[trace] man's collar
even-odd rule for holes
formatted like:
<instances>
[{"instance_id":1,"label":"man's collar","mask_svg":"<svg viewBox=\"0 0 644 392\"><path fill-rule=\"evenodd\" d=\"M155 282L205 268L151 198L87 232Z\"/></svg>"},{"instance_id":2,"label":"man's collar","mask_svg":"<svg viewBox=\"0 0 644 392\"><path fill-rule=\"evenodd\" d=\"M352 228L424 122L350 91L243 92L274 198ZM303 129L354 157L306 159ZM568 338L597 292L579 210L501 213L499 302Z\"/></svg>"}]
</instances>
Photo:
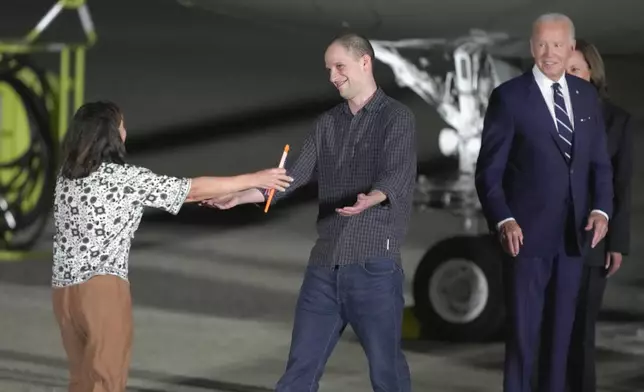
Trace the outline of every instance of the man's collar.
<instances>
[{"instance_id":1,"label":"man's collar","mask_svg":"<svg viewBox=\"0 0 644 392\"><path fill-rule=\"evenodd\" d=\"M550 89L555 82L550 79L538 68L536 64L532 68L533 75L536 82L540 87ZM566 77L566 73L564 72L557 82L563 90L567 87Z\"/></svg>"},{"instance_id":2,"label":"man's collar","mask_svg":"<svg viewBox=\"0 0 644 392\"><path fill-rule=\"evenodd\" d=\"M361 110L366 110L364 111L371 112L377 110L382 104L386 95L383 90L378 86L376 90L367 102L362 108ZM351 112L348 101L345 101L343 108L345 112L353 115Z\"/></svg>"}]
</instances>

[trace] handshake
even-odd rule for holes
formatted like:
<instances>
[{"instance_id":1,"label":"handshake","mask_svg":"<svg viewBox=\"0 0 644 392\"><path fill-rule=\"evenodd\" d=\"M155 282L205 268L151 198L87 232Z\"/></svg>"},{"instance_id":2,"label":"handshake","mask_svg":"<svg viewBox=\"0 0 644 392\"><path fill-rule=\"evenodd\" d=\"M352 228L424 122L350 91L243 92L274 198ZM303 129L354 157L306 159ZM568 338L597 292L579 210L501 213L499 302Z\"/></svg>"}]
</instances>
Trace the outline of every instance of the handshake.
<instances>
[{"instance_id":1,"label":"handshake","mask_svg":"<svg viewBox=\"0 0 644 392\"><path fill-rule=\"evenodd\" d=\"M226 210L242 204L265 202L269 195L269 191L273 191L285 192L291 185L294 179L286 174L286 170L282 168L272 168L249 174L233 177L228 177L232 183L223 190L216 196L202 200L198 203L201 206ZM384 193L375 189L367 194L363 193L358 194L355 203L352 205L334 209L337 214L344 217L349 217L357 215L368 209L385 201L387 197ZM300 180L295 186L304 185L305 180Z\"/></svg>"},{"instance_id":2,"label":"handshake","mask_svg":"<svg viewBox=\"0 0 644 392\"><path fill-rule=\"evenodd\" d=\"M273 168L234 177L229 177L232 183L229 189L223 190L219 196L203 200L198 204L201 206L222 209L229 209L241 204L252 203L259 203L265 200L264 192L272 190L283 192L290 186L294 179L286 174L286 169L282 168Z\"/></svg>"}]
</instances>

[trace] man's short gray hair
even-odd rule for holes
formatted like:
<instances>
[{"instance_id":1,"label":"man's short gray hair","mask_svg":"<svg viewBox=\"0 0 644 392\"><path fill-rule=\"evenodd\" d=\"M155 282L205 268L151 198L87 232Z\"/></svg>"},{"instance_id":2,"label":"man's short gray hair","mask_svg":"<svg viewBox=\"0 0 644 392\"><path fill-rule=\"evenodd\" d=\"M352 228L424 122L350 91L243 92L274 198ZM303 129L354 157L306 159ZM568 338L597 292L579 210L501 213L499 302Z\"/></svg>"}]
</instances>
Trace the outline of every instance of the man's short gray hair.
<instances>
[{"instance_id":1,"label":"man's short gray hair","mask_svg":"<svg viewBox=\"0 0 644 392\"><path fill-rule=\"evenodd\" d=\"M575 41L575 28L574 24L570 18L566 15L561 13L546 13L548 14L543 14L538 17L534 22L532 28L533 26L533 32L538 24L545 22L565 22L569 25L571 37L571 40Z\"/></svg>"}]
</instances>

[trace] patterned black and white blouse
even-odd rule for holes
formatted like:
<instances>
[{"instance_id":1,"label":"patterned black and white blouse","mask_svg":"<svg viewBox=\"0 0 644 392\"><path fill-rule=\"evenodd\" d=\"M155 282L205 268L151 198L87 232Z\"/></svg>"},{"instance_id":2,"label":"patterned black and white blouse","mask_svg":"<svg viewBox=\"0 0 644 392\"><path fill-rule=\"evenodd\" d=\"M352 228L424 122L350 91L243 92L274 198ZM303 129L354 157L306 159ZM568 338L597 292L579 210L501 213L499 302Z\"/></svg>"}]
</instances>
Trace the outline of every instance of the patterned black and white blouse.
<instances>
[{"instance_id":1,"label":"patterned black and white blouse","mask_svg":"<svg viewBox=\"0 0 644 392\"><path fill-rule=\"evenodd\" d=\"M55 225L52 287L63 287L84 282L96 275L112 274L128 281L128 258L132 239L140 223L145 207L159 208L175 215L179 212L190 190L191 182L190 178L179 178L155 174L148 169L131 165L104 163L95 172L84 178L72 180L59 176L56 184L54 206L54 221Z\"/></svg>"}]
</instances>

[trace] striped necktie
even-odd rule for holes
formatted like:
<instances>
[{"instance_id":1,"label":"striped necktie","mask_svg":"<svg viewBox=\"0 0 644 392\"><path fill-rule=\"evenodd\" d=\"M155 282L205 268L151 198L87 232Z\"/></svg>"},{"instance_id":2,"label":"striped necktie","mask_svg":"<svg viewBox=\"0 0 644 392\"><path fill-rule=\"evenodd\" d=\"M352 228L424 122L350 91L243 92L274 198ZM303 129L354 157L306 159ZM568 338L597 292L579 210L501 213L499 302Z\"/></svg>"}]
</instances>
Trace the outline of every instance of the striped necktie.
<instances>
[{"instance_id":1,"label":"striped necktie","mask_svg":"<svg viewBox=\"0 0 644 392\"><path fill-rule=\"evenodd\" d=\"M566 158L566 162L570 162L572 156L573 128L569 116L567 112L563 94L561 91L561 87L559 83L555 83L552 85L554 96L554 107L557 129L559 137L559 143Z\"/></svg>"}]
</instances>

